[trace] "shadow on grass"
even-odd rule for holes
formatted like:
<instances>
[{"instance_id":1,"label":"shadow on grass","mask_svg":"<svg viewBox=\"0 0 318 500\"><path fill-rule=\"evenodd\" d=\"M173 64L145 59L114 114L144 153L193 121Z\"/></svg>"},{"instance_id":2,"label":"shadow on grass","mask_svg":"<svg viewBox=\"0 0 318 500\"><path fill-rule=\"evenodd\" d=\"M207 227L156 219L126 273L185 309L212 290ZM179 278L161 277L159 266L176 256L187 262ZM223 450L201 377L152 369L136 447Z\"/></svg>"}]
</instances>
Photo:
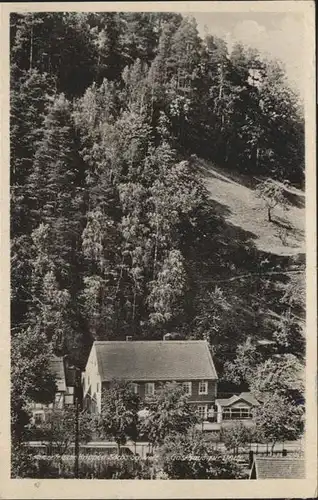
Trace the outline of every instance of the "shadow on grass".
<instances>
[{"instance_id":1,"label":"shadow on grass","mask_svg":"<svg viewBox=\"0 0 318 500\"><path fill-rule=\"evenodd\" d=\"M209 199L208 203L197 217L198 224L194 227L188 227L183 231L182 250L187 266L189 303L196 303L203 316L207 316L207 325L211 324L208 314L213 315L213 308L209 302L209 294L219 287L230 306L229 310L223 315L219 329L215 334L215 345L219 344L220 350L218 356L227 360L236 349L237 345L250 336L256 339L271 338L274 330L274 322L271 310L280 316L286 307L281 301L291 277L287 272L304 264L304 255L278 255L260 250L256 246L257 237L252 233L230 223L227 218L231 212L228 207L214 200ZM195 330L195 318L198 308L188 309L186 321L189 330Z\"/></svg>"},{"instance_id":2,"label":"shadow on grass","mask_svg":"<svg viewBox=\"0 0 318 500\"><path fill-rule=\"evenodd\" d=\"M294 192L291 192L285 189L284 192L284 196L289 203L293 206L297 207L298 208L305 208L305 195L300 195Z\"/></svg>"},{"instance_id":3,"label":"shadow on grass","mask_svg":"<svg viewBox=\"0 0 318 500\"><path fill-rule=\"evenodd\" d=\"M286 229L289 235L293 235L296 239L300 239L298 240L304 239L305 235L304 231L294 227L288 222L284 219L278 216L273 216L272 221L273 224L279 228L284 229ZM293 245L288 245L291 246Z\"/></svg>"}]
</instances>

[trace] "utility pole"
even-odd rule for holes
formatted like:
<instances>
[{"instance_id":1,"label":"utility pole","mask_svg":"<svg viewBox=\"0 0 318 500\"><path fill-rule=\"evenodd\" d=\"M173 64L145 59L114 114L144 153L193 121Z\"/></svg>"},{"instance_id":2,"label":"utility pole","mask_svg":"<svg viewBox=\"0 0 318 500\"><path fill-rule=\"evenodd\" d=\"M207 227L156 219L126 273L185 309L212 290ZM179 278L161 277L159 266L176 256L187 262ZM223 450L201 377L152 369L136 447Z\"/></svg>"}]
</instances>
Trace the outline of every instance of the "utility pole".
<instances>
[{"instance_id":1,"label":"utility pole","mask_svg":"<svg viewBox=\"0 0 318 500\"><path fill-rule=\"evenodd\" d=\"M76 395L75 402L75 452L74 473L74 477L78 479L79 465L79 407L78 398Z\"/></svg>"},{"instance_id":2,"label":"utility pole","mask_svg":"<svg viewBox=\"0 0 318 500\"><path fill-rule=\"evenodd\" d=\"M75 455L74 468L74 477L78 479L79 469L79 391L81 379L81 373L79 369L75 367L75 385L74 389L75 403L75 432L74 451Z\"/></svg>"}]
</instances>

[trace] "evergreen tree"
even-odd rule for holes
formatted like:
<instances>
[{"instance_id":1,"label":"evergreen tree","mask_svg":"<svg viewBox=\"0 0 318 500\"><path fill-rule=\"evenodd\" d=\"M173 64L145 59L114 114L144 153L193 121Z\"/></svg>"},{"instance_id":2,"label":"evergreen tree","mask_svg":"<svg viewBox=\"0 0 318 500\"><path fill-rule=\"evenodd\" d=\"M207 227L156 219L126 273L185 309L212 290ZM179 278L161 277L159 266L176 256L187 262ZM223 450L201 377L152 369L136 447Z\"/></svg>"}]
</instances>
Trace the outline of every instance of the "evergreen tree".
<instances>
[{"instance_id":1,"label":"evergreen tree","mask_svg":"<svg viewBox=\"0 0 318 500\"><path fill-rule=\"evenodd\" d=\"M282 370L291 372L286 356L303 357L303 345L299 322L304 318L303 292L300 281L272 275L288 269L302 271L301 257L291 259L261 253L247 233L229 224L224 207L209 200L200 178L208 164L190 154L195 153L232 173L243 172L248 182L255 176L291 181L300 185L304 176L304 118L299 99L288 87L284 68L279 63L263 60L257 52L237 44L229 54L225 40L210 36L200 39L195 21L174 13L42 13L12 14L10 21L11 57L11 146L12 334L23 331L27 339L44 338L56 353L68 355L83 368L93 339L122 339L133 332L136 337L152 339L172 330L192 338L208 338L217 359L220 376L241 384L250 384L253 390L267 393L279 389L266 375L272 369L280 380ZM260 353L254 340L267 334L276 341L275 347ZM282 396L300 398L302 387L294 394L283 385ZM281 321L272 321L272 312L281 315ZM291 189L285 193L292 198Z\"/></svg>"}]
</instances>

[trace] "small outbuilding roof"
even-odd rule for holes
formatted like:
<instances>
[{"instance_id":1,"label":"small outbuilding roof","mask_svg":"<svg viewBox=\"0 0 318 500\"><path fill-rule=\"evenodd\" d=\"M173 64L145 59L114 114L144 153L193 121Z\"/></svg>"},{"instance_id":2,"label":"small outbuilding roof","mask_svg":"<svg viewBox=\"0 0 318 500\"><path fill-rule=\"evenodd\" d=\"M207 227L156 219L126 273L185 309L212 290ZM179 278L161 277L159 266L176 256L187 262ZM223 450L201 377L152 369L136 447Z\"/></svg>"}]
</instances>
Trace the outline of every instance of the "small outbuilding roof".
<instances>
[{"instance_id":1,"label":"small outbuilding roof","mask_svg":"<svg viewBox=\"0 0 318 500\"><path fill-rule=\"evenodd\" d=\"M250 475L250 479L305 479L305 459L298 457L260 457L256 456L253 463Z\"/></svg>"},{"instance_id":2,"label":"small outbuilding roof","mask_svg":"<svg viewBox=\"0 0 318 500\"><path fill-rule=\"evenodd\" d=\"M163 341L94 341L99 372L102 381L109 381L113 379L122 379L136 381L155 381L160 380L164 381L218 379L207 341L178 341L167 340Z\"/></svg>"},{"instance_id":3,"label":"small outbuilding roof","mask_svg":"<svg viewBox=\"0 0 318 500\"><path fill-rule=\"evenodd\" d=\"M223 407L228 407L241 400L243 400L250 404L252 406L259 406L259 403L260 404L252 394L253 393L247 392L243 392L238 395L233 395L232 397L228 398L216 399L216 403Z\"/></svg>"}]
</instances>

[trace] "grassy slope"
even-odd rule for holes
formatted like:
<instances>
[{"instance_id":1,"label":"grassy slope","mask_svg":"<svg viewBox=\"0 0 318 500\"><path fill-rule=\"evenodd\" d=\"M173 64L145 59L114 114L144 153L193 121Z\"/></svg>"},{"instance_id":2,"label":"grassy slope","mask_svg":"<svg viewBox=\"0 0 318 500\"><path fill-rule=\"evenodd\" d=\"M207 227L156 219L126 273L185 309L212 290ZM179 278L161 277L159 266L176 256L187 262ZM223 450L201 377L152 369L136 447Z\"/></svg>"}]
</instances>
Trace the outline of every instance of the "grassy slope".
<instances>
[{"instance_id":1,"label":"grassy slope","mask_svg":"<svg viewBox=\"0 0 318 500\"><path fill-rule=\"evenodd\" d=\"M205 246L195 248L190 258L193 265L191 272L196 286L201 286L203 299L218 286L225 293L231 309L222 321L222 342L227 342L224 336L229 329L229 342L234 346L248 336L260 339L270 338L286 307L281 301L287 287L291 285L299 291L300 306L293 307L293 313L304 326L304 312L302 304L304 293L304 272L299 273L299 269L304 268L305 256L305 246L304 229L305 221L304 194L301 190L290 189L286 194L291 204L287 212L278 207L273 210L273 223L267 222L267 212L261 200L257 198L254 188L258 181L247 177L230 174L220 168L202 160L198 160L196 165L201 175L210 200L212 211L215 215L207 221L203 231L207 233ZM286 240L282 241L285 232Z\"/></svg>"},{"instance_id":2,"label":"grassy slope","mask_svg":"<svg viewBox=\"0 0 318 500\"><path fill-rule=\"evenodd\" d=\"M281 292L289 283L297 290L300 304L305 303L305 279L304 272L297 274L288 273L303 266L305 259L305 192L291 187L284 193L290 204L289 210L285 211L280 207L276 207L272 214L273 222L268 222L266 209L262 201L256 196L255 187L258 180L227 173L220 168L200 160L198 167L202 174L203 182L213 206L219 213L220 219L226 222L224 226L225 232L230 228L230 237L235 241L238 255L243 247L252 249L250 265L258 267L259 259L264 259L271 269L287 271L287 275L269 276L269 286L264 288L253 287L253 280L241 280L220 284L227 292L233 307L239 309L238 323L244 331L244 335L260 339L271 339L274 330L281 317L280 302ZM299 334L305 336L305 311L301 306L292 308L294 316L302 327ZM233 274L242 272L249 258L243 257L241 270L236 269ZM255 323L249 321L249 317L257 317L262 310L260 323L257 318ZM284 242L280 236L285 231L286 238ZM246 234L247 238L241 237L241 233ZM227 236L228 246L232 244ZM232 262L234 253L229 255ZM299 377L304 378L304 371Z\"/></svg>"},{"instance_id":3,"label":"grassy slope","mask_svg":"<svg viewBox=\"0 0 318 500\"><path fill-rule=\"evenodd\" d=\"M285 193L292 204L286 212L279 206L273 210L273 223L267 222L267 214L264 202L257 197L254 190L235 180L220 170L201 161L200 164L205 186L209 193L210 198L227 208L225 219L233 225L238 227L255 235L254 243L259 250L282 256L294 255L305 252L305 241L304 230L305 222L304 193L294 188Z\"/></svg>"}]
</instances>

